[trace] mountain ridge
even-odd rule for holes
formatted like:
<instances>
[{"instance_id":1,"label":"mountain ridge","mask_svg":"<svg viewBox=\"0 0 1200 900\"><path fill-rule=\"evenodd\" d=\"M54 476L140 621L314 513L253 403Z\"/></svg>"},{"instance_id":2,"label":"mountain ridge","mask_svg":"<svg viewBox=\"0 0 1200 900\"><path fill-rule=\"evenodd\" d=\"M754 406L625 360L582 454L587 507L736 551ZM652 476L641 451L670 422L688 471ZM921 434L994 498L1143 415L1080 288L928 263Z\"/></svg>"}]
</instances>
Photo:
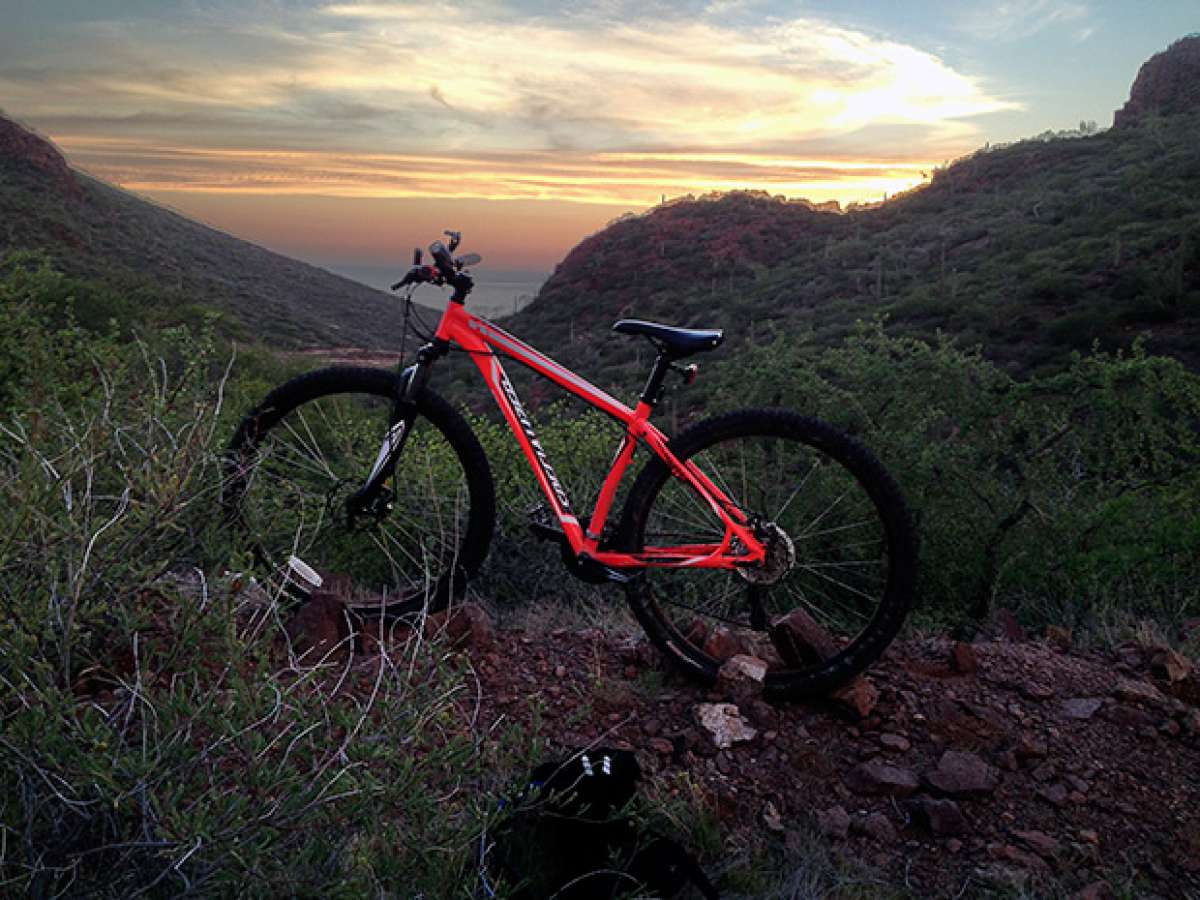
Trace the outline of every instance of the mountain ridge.
<instances>
[{"instance_id":1,"label":"mountain ridge","mask_svg":"<svg viewBox=\"0 0 1200 900\"><path fill-rule=\"evenodd\" d=\"M771 335L813 334L817 345L836 343L853 331L855 321L883 316L894 333L935 340L939 332L952 335L1019 374L1062 370L1076 350L1127 348L1145 332L1149 351L1176 356L1193 368L1200 368L1200 189L1200 111L1162 119L1157 128L1057 133L977 152L934 173L930 183L871 208L852 208L841 215L759 192L738 192L679 200L615 222L575 246L548 280L535 300L510 320L514 332L541 334L543 348L574 366L629 384L645 374L637 342L584 339L602 332L618 317L658 318L674 325L728 328L726 359L740 342L757 343Z\"/></svg>"},{"instance_id":2,"label":"mountain ridge","mask_svg":"<svg viewBox=\"0 0 1200 900\"><path fill-rule=\"evenodd\" d=\"M0 222L0 257L11 251L32 250L45 253L56 267L71 275L98 279L120 286L146 286L178 306L199 303L213 307L231 319L231 329L236 335L288 348L333 343L382 348L399 340L401 325L397 303L382 292L235 237L74 169L51 141L0 113Z\"/></svg>"}]
</instances>

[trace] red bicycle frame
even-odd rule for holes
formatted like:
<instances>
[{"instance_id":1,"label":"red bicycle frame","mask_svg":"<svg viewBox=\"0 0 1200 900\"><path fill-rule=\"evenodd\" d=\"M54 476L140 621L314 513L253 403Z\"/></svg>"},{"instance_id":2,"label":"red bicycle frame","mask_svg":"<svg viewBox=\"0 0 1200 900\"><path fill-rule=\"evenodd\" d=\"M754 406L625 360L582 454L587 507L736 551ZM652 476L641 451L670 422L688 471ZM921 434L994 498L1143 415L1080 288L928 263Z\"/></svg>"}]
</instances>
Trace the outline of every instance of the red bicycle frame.
<instances>
[{"instance_id":1,"label":"red bicycle frame","mask_svg":"<svg viewBox=\"0 0 1200 900\"><path fill-rule=\"evenodd\" d=\"M763 561L765 549L744 512L691 461L683 463L669 450L667 437L648 421L654 406L643 399L632 409L487 320L468 313L461 303L450 301L439 323L435 337L442 342L453 342L471 354L528 461L574 555L588 557L601 565L617 569L655 567L735 568ZM626 431L584 530L561 484L501 363L499 353L514 359L622 423ZM666 464L673 476L687 483L723 523L725 533L720 543L646 547L633 554L600 549L600 541L619 485L640 441Z\"/></svg>"}]
</instances>

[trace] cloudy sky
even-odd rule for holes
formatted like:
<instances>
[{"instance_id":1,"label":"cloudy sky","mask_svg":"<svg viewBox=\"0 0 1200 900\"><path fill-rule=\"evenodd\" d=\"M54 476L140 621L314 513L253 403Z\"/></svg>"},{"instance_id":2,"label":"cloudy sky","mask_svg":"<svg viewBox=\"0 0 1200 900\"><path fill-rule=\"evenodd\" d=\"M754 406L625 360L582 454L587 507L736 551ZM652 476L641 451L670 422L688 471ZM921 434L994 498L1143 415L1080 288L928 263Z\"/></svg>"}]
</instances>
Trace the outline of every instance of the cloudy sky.
<instances>
[{"instance_id":1,"label":"cloudy sky","mask_svg":"<svg viewBox=\"0 0 1200 900\"><path fill-rule=\"evenodd\" d=\"M496 268L547 270L580 238L625 211L646 209L662 197L746 187L817 200L873 200L918 183L930 167L981 146L1093 120L1107 126L1143 59L1200 26L1197 0L1014 0L986 3L944 0L907 4L870 0L549 3L530 0L484 0L459 4L298 0L0 0L0 109L54 138L77 166L221 227L301 258L339 267L384 265L404 257L399 248L432 239L444 227L459 227Z\"/></svg>"}]
</instances>

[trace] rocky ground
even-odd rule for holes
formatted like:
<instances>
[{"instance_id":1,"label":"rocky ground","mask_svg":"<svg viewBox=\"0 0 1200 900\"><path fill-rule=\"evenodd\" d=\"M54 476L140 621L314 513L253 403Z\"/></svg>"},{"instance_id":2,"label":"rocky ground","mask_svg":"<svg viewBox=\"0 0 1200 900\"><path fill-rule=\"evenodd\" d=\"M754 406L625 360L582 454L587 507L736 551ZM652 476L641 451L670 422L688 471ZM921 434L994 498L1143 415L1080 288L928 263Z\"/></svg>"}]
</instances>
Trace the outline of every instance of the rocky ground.
<instances>
[{"instance_id":1,"label":"rocky ground","mask_svg":"<svg viewBox=\"0 0 1200 900\"><path fill-rule=\"evenodd\" d=\"M989 640L966 644L942 638L911 639L896 643L868 675L834 701L773 706L756 696L756 663L745 656L732 660L718 688L709 691L677 678L647 642L594 629L497 630L482 609L471 606L432 622L457 644L478 680L478 722L523 722L554 751L600 744L635 749L647 771L669 779L684 772L701 787L725 834L771 834L798 852L815 829L839 852L875 869L900 892L923 897L978 896L992 889L1026 891L1041 896L1200 896L1200 708L1200 682L1190 660L1164 648L1127 644L1105 652L1073 650L1068 632L1052 629L1049 638L1030 639L1011 627ZM321 617L306 610L309 632L318 634Z\"/></svg>"}]
</instances>

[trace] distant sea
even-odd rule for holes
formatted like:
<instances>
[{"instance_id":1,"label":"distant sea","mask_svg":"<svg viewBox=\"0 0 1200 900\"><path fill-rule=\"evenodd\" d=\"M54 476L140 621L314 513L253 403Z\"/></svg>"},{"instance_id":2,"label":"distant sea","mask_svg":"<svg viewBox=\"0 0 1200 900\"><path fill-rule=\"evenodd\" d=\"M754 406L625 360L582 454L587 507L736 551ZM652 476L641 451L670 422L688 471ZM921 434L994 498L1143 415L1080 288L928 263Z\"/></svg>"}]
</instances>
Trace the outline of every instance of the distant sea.
<instances>
[{"instance_id":1,"label":"distant sea","mask_svg":"<svg viewBox=\"0 0 1200 900\"><path fill-rule=\"evenodd\" d=\"M489 270L485 264L471 270L476 283L467 304L473 312L489 317L496 318L512 314L531 302L548 276L548 273L525 270ZM323 267L335 273L375 288L386 290L402 277L407 266L402 263L389 267L335 264L323 263ZM425 306L441 308L448 290L425 286L417 289L413 299Z\"/></svg>"}]
</instances>

